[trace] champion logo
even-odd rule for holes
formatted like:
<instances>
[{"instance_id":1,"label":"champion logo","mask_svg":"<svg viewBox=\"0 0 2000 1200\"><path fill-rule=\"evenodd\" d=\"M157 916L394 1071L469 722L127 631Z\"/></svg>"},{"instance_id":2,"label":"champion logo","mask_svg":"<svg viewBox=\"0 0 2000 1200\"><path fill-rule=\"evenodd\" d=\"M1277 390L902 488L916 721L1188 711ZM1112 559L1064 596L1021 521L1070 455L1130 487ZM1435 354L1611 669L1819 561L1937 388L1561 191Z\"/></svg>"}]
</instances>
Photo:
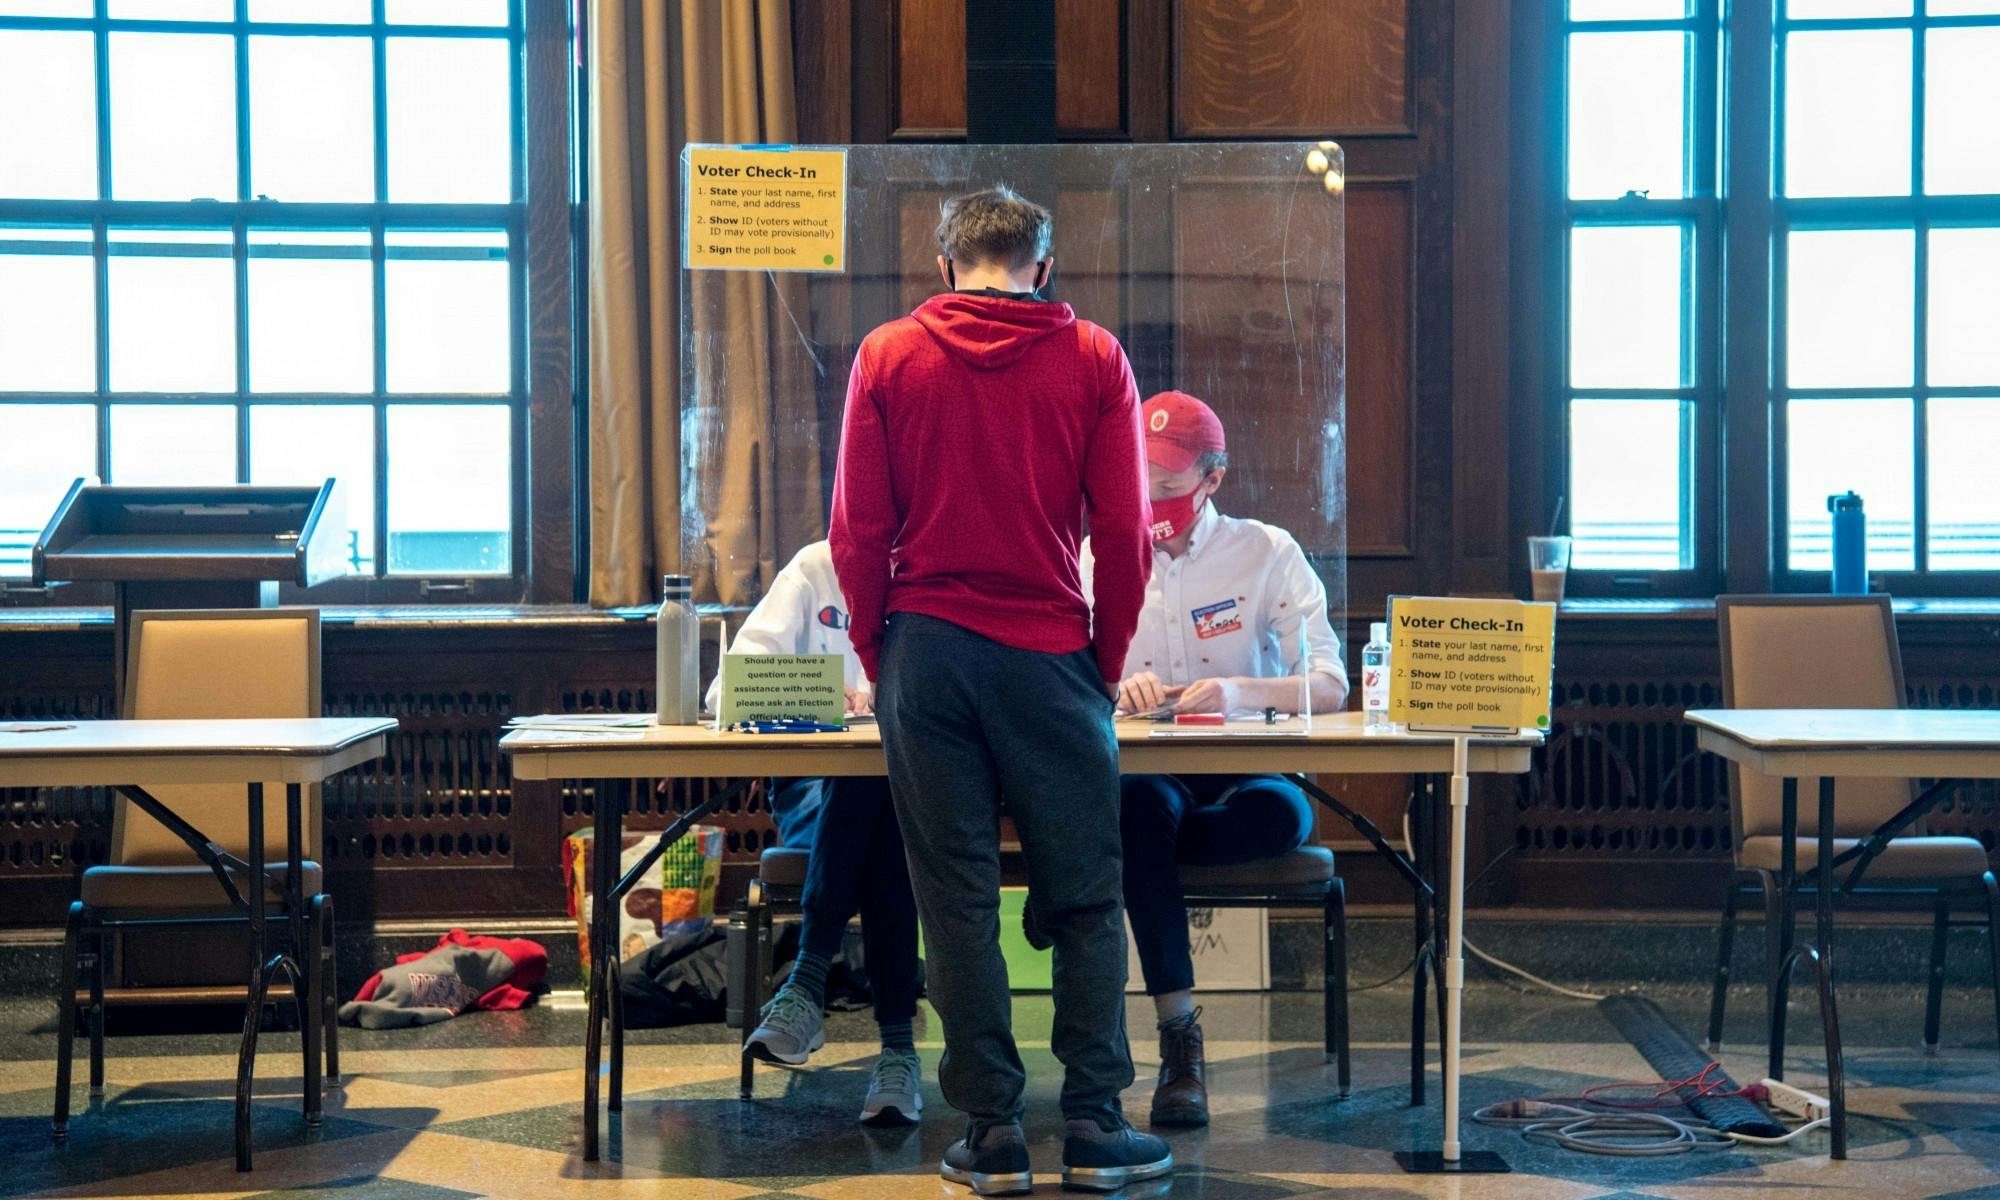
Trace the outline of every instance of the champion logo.
<instances>
[{"instance_id":1,"label":"champion logo","mask_svg":"<svg viewBox=\"0 0 2000 1200\"><path fill-rule=\"evenodd\" d=\"M847 630L850 625L850 620L847 614L836 606L829 605L821 608L816 616L818 621L823 627L839 630Z\"/></svg>"}]
</instances>

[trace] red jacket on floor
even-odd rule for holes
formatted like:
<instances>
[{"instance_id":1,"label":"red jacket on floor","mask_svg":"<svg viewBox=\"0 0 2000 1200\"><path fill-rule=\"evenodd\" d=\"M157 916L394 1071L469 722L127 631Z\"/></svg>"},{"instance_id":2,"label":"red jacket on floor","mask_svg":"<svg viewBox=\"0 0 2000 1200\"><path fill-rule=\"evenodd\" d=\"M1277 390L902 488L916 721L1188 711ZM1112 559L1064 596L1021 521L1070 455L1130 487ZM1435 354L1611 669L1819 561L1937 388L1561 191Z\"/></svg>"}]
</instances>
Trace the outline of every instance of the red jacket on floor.
<instances>
[{"instance_id":1,"label":"red jacket on floor","mask_svg":"<svg viewBox=\"0 0 2000 1200\"><path fill-rule=\"evenodd\" d=\"M912 315L879 327L862 342L850 377L829 537L838 578L851 610L851 642L870 678L876 678L884 623L892 612L920 613L948 621L1006 645L1060 655L1092 645L1104 680L1119 681L1152 564L1138 393L1127 357L1114 337L1062 304L966 293L933 296ZM1087 518L1095 559L1095 624L1081 584L1077 552Z\"/></svg>"}]
</instances>

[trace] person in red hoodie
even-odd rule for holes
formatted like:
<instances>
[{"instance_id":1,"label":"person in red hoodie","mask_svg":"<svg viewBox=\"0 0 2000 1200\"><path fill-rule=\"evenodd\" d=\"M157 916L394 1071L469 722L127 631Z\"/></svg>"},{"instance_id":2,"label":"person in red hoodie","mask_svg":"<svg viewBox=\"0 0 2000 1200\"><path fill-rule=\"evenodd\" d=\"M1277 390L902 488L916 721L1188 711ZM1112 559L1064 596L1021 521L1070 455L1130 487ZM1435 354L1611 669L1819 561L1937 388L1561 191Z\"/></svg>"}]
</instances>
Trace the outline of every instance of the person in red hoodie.
<instances>
[{"instance_id":1,"label":"person in red hoodie","mask_svg":"<svg viewBox=\"0 0 2000 1200\"><path fill-rule=\"evenodd\" d=\"M1125 968L1117 753L1112 702L1138 618L1152 561L1139 401L1129 361L1113 335L1038 295L1053 267L1051 214L1004 187L947 200L938 226L939 270L949 291L871 333L859 347L849 382L830 533L836 574L850 607L852 644L870 678L929 958L928 993L943 1022L945 1052L938 1075L945 1100L969 1115L968 1134L948 1150L940 1173L985 1195L1030 1191L1031 1163L1021 1125L1025 1072L1011 1035L1011 998L998 942L999 816L1011 816L1021 841L1039 926L1055 946L1053 1052L1065 1064L1063 1176L1068 1185L1105 1191L1172 1171L1166 1142L1131 1129L1118 1104L1133 1075L1124 1022ZM1095 626L1080 577L1079 548L1087 521L1094 545Z\"/></svg>"}]
</instances>

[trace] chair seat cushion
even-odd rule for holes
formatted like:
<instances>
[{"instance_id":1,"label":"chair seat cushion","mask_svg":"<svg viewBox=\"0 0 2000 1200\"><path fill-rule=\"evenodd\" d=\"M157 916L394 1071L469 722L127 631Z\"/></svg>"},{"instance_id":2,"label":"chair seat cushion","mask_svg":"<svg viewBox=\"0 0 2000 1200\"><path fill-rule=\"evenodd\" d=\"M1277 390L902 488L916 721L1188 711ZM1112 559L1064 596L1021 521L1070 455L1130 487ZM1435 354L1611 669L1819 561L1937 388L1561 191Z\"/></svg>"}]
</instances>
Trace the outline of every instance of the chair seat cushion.
<instances>
[{"instance_id":1,"label":"chair seat cushion","mask_svg":"<svg viewBox=\"0 0 2000 1200\"><path fill-rule=\"evenodd\" d=\"M201 864L160 866L100 866L87 869L82 878L81 897L86 906L100 910L187 911L209 910L230 911L229 900L209 867ZM323 872L317 863L309 861L302 863L302 891L308 898L320 892ZM282 884L288 868L285 863L267 864L267 869L273 880ZM232 873L240 889L241 878Z\"/></svg>"},{"instance_id":2,"label":"chair seat cushion","mask_svg":"<svg viewBox=\"0 0 2000 1200\"><path fill-rule=\"evenodd\" d=\"M1294 893L1311 896L1323 894L1329 884L1337 877L1333 852L1321 846L1304 846L1278 856L1229 866L1181 866L1179 873L1184 892L1190 896L1228 897Z\"/></svg>"},{"instance_id":3,"label":"chair seat cushion","mask_svg":"<svg viewBox=\"0 0 2000 1200\"><path fill-rule=\"evenodd\" d=\"M1981 842L1972 838L1945 836L1906 836L1892 839L1870 864L1862 878L1864 888L1869 881L1980 878L1988 869L1987 854ZM1772 835L1745 837L1740 860L1743 867L1774 872L1780 870L1783 838ZM1807 836L1796 840L1797 867L1803 876L1816 870L1818 859L1818 841ZM1862 839L1834 838L1835 854L1843 853L1859 845ZM1836 873L1843 878L1853 864L1836 868Z\"/></svg>"},{"instance_id":4,"label":"chair seat cushion","mask_svg":"<svg viewBox=\"0 0 2000 1200\"><path fill-rule=\"evenodd\" d=\"M811 852L798 848L774 847L762 851L759 869L760 878L767 886L802 888L805 882Z\"/></svg>"}]
</instances>

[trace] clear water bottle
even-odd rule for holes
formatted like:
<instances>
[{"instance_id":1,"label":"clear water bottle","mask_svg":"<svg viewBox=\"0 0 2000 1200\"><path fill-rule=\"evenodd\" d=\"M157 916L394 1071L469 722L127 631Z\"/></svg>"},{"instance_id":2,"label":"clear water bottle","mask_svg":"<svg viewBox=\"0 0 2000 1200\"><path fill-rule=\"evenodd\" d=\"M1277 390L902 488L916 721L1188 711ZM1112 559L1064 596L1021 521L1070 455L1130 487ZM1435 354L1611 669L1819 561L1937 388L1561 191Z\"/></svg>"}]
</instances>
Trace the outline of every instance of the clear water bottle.
<instances>
[{"instance_id":1,"label":"clear water bottle","mask_svg":"<svg viewBox=\"0 0 2000 1200\"><path fill-rule=\"evenodd\" d=\"M665 575L662 582L662 602L658 612L656 630L656 723L663 725L689 725L697 723L700 717L699 682L699 621L691 600L691 578L683 575Z\"/></svg>"},{"instance_id":2,"label":"clear water bottle","mask_svg":"<svg viewBox=\"0 0 2000 1200\"><path fill-rule=\"evenodd\" d=\"M1371 730L1389 728L1389 679L1391 648L1385 622L1373 622L1370 627L1370 642L1362 649L1362 675L1364 727Z\"/></svg>"}]
</instances>

